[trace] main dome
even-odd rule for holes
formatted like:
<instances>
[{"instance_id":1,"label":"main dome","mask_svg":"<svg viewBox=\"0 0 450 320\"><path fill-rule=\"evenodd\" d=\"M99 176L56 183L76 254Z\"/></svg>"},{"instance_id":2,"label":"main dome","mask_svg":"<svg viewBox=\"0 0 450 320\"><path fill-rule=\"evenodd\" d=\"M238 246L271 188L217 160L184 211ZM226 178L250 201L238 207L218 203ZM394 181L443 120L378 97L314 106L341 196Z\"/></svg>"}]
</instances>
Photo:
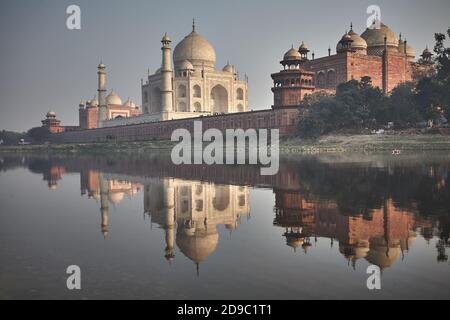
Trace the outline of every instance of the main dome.
<instances>
[{"instance_id":1,"label":"main dome","mask_svg":"<svg viewBox=\"0 0 450 320\"><path fill-rule=\"evenodd\" d=\"M384 47L384 38L387 37L387 46L392 47L398 47L398 39L396 35L388 26L383 23L380 23L380 29L373 28L373 29L368 28L360 35L366 42L369 48L372 47Z\"/></svg>"},{"instance_id":2,"label":"main dome","mask_svg":"<svg viewBox=\"0 0 450 320\"><path fill-rule=\"evenodd\" d=\"M216 58L216 53L214 47L204 38L195 31L193 31L187 36L175 47L173 55L174 63L177 67L181 63L186 60L190 61L194 67L199 68L205 67L208 68L215 68Z\"/></svg>"}]
</instances>

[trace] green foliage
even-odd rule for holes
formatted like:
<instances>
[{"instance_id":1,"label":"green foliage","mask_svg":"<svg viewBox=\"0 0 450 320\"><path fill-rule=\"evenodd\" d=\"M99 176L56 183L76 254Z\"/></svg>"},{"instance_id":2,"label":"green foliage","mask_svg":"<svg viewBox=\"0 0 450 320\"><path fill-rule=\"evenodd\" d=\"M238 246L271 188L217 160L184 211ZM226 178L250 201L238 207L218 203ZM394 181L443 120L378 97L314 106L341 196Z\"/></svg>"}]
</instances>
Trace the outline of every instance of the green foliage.
<instances>
[{"instance_id":1,"label":"green foliage","mask_svg":"<svg viewBox=\"0 0 450 320\"><path fill-rule=\"evenodd\" d=\"M20 139L24 139L26 135L24 134L26 133L21 133L10 131L9 131L4 130L0 131L0 140L3 140L3 145L16 145L19 143Z\"/></svg>"},{"instance_id":2,"label":"green foliage","mask_svg":"<svg viewBox=\"0 0 450 320\"><path fill-rule=\"evenodd\" d=\"M377 113L383 97L380 90L372 87L370 78L366 77L360 82L353 80L338 86L335 97L321 93L314 94L307 98L301 106L303 113L300 118L299 125L300 136L314 138L322 134L326 134L335 130L350 129L362 129L368 127L372 127L374 123L373 114Z\"/></svg>"},{"instance_id":3,"label":"green foliage","mask_svg":"<svg viewBox=\"0 0 450 320\"><path fill-rule=\"evenodd\" d=\"M405 83L398 86L392 91L391 95L388 100L388 111L389 119L395 123L396 128L402 129L412 127L414 127L416 123L424 121L424 118L420 111L415 92L415 85L412 83Z\"/></svg>"},{"instance_id":4,"label":"green foliage","mask_svg":"<svg viewBox=\"0 0 450 320\"><path fill-rule=\"evenodd\" d=\"M31 129L27 132L27 137L35 143L43 143L48 141L51 134L46 127L36 127Z\"/></svg>"},{"instance_id":5,"label":"green foliage","mask_svg":"<svg viewBox=\"0 0 450 320\"><path fill-rule=\"evenodd\" d=\"M435 34L436 44L434 50L437 56L436 59L436 64L437 72L434 78L435 89L433 92L436 96L439 106L443 111L448 119L450 116L450 47L445 47L445 41L447 37L450 39L450 27L447 31L447 35L439 33Z\"/></svg>"}]
</instances>

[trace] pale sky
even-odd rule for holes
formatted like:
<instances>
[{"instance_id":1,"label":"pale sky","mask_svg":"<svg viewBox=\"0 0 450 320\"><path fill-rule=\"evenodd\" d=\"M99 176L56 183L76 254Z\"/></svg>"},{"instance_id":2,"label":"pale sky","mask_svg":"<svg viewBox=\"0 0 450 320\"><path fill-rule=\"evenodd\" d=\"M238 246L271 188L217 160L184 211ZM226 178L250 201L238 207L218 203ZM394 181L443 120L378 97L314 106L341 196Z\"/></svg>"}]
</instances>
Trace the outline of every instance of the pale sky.
<instances>
[{"instance_id":1,"label":"pale sky","mask_svg":"<svg viewBox=\"0 0 450 320\"><path fill-rule=\"evenodd\" d=\"M368 16L365 11L370 4L378 4L381 8L383 21L397 33L402 32L419 55L427 45L434 47L434 32L445 32L450 25L450 0L419 1L415 0L378 1L354 0L343 1L263 0L166 0L162 1L134 0L123 1L115 0L26 0L2 0L0 14L0 129L22 131L39 125L48 110L54 110L64 125L78 125L78 105L80 101L92 98L96 91L97 82L96 67L101 59L106 64L108 91L113 88L125 102L128 96L141 105L140 79L146 76L148 67L153 73L161 64L160 40L165 31L173 39L173 47L191 31L192 17L196 19L197 31L215 47L217 55L216 67L221 69L229 61L236 66L241 75L247 74L249 78L249 107L254 110L269 108L272 103L271 82L270 74L280 70L279 61L292 44L297 48L303 40L316 54L316 58L327 54L328 45L334 53L337 42L353 21L355 32L363 33ZM71 3L81 6L81 31L71 31L66 28L66 9Z\"/></svg>"}]
</instances>

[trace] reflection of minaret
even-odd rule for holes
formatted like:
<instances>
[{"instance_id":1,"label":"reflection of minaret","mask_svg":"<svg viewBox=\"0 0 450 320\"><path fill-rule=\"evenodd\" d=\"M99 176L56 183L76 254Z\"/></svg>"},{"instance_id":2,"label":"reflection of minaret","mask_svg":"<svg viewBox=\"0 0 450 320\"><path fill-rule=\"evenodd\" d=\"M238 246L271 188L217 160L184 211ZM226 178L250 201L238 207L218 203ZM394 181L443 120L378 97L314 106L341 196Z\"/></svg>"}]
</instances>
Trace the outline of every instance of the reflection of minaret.
<instances>
[{"instance_id":1,"label":"reflection of minaret","mask_svg":"<svg viewBox=\"0 0 450 320\"><path fill-rule=\"evenodd\" d=\"M106 239L107 235L108 235L109 217L109 213L108 192L108 182L100 173L100 192L101 210L100 208L101 214L101 231L105 239Z\"/></svg>"},{"instance_id":2,"label":"reflection of minaret","mask_svg":"<svg viewBox=\"0 0 450 320\"><path fill-rule=\"evenodd\" d=\"M174 249L174 229L175 225L174 196L174 191L173 187L168 187L165 191L165 196L164 203L166 210L166 219L164 228L165 230L166 245L165 252L165 257L167 261L171 262L175 258Z\"/></svg>"}]
</instances>

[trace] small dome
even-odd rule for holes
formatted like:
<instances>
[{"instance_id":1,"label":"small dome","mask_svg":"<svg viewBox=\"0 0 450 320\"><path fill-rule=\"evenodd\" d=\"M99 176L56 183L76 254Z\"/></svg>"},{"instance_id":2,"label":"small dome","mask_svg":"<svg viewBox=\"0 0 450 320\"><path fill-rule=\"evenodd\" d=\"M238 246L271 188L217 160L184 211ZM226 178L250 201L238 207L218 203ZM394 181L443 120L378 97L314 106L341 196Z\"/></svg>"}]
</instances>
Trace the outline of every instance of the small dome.
<instances>
[{"instance_id":1,"label":"small dome","mask_svg":"<svg viewBox=\"0 0 450 320\"><path fill-rule=\"evenodd\" d=\"M100 104L99 103L97 99L95 95L94 98L89 101L89 105L92 107L96 107Z\"/></svg>"},{"instance_id":2,"label":"small dome","mask_svg":"<svg viewBox=\"0 0 450 320\"><path fill-rule=\"evenodd\" d=\"M226 64L228 65L224 66L224 69L223 67L222 71L231 73L235 73L235 67L232 65L228 63Z\"/></svg>"},{"instance_id":3,"label":"small dome","mask_svg":"<svg viewBox=\"0 0 450 320\"><path fill-rule=\"evenodd\" d=\"M122 192L119 192L115 193L110 193L109 196L109 200L112 204L116 205L121 202L124 198L124 194Z\"/></svg>"},{"instance_id":4,"label":"small dome","mask_svg":"<svg viewBox=\"0 0 450 320\"><path fill-rule=\"evenodd\" d=\"M98 65L99 70L100 69L105 69L106 68L105 64L101 63Z\"/></svg>"},{"instance_id":5,"label":"small dome","mask_svg":"<svg viewBox=\"0 0 450 320\"><path fill-rule=\"evenodd\" d=\"M129 97L125 103L124 102L124 107L132 108L134 109L136 108L136 104L134 103L130 97Z\"/></svg>"},{"instance_id":6,"label":"small dome","mask_svg":"<svg viewBox=\"0 0 450 320\"><path fill-rule=\"evenodd\" d=\"M194 68L191 62L187 60L182 61L178 66L178 69L181 70L186 70L190 71L194 70Z\"/></svg>"},{"instance_id":7,"label":"small dome","mask_svg":"<svg viewBox=\"0 0 450 320\"><path fill-rule=\"evenodd\" d=\"M384 38L387 37L387 46L394 47L398 47L398 39L396 35L388 26L383 23L380 23L380 28L378 29L375 28L371 29L367 28L365 32L360 35L366 42L369 48L372 47L380 47L384 46Z\"/></svg>"},{"instance_id":8,"label":"small dome","mask_svg":"<svg viewBox=\"0 0 450 320\"><path fill-rule=\"evenodd\" d=\"M351 47L356 50L363 50L367 49L367 42L360 36L355 32L353 30L349 30L351 31L347 34L351 37L351 40L353 40Z\"/></svg>"},{"instance_id":9,"label":"small dome","mask_svg":"<svg viewBox=\"0 0 450 320\"><path fill-rule=\"evenodd\" d=\"M283 60L286 61L300 60L301 58L301 56L299 52L293 48L290 48L284 55L284 56Z\"/></svg>"},{"instance_id":10,"label":"small dome","mask_svg":"<svg viewBox=\"0 0 450 320\"><path fill-rule=\"evenodd\" d=\"M294 250L300 247L304 244L304 238L300 237L291 236L287 236L286 238L286 242L287 246L288 246L294 249Z\"/></svg>"},{"instance_id":11,"label":"small dome","mask_svg":"<svg viewBox=\"0 0 450 320\"><path fill-rule=\"evenodd\" d=\"M48 117L56 117L56 113L54 111L50 111L45 115Z\"/></svg>"},{"instance_id":12,"label":"small dome","mask_svg":"<svg viewBox=\"0 0 450 320\"><path fill-rule=\"evenodd\" d=\"M120 97L112 90L110 94L106 97L107 104L110 105L122 105L122 101Z\"/></svg>"}]
</instances>

